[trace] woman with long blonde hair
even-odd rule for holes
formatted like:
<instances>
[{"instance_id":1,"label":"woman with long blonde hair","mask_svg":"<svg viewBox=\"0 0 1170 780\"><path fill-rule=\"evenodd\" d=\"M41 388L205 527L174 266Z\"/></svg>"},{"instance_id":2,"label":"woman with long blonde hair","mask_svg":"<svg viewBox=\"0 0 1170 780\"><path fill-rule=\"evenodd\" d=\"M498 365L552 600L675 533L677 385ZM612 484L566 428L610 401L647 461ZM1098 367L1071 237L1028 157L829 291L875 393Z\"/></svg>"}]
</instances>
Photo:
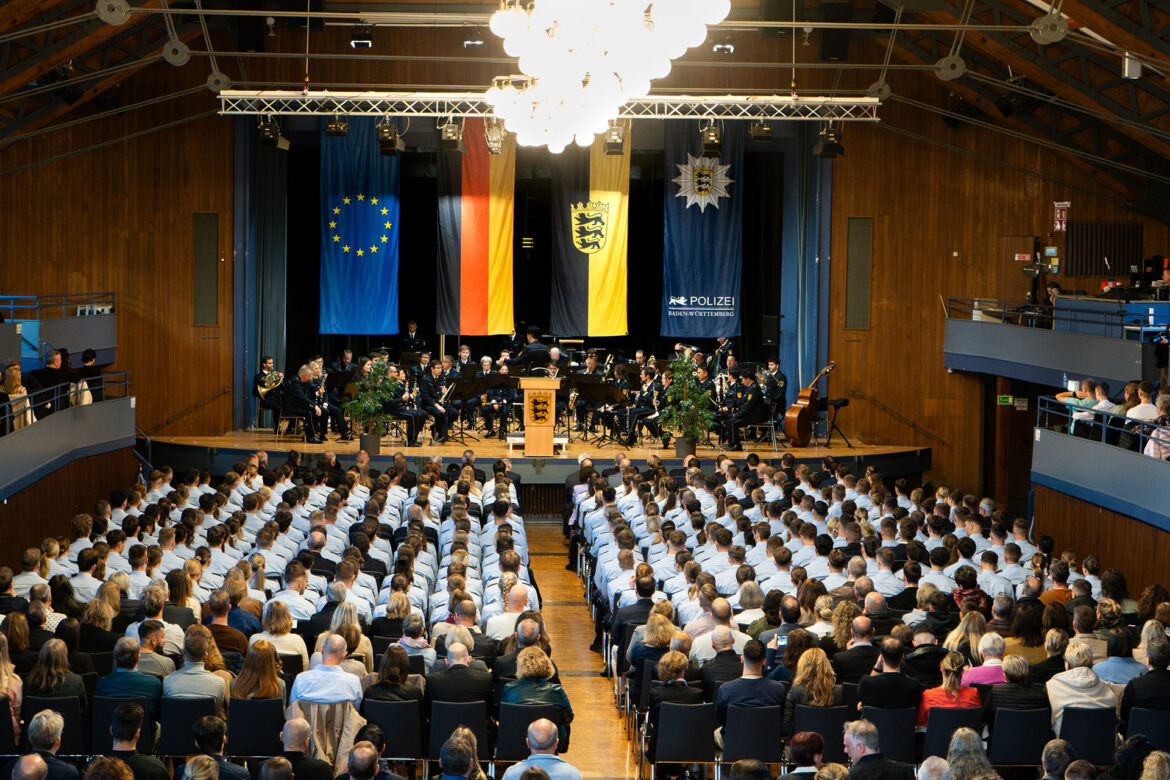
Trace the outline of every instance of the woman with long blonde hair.
<instances>
[{"instance_id":1,"label":"woman with long blonde hair","mask_svg":"<svg viewBox=\"0 0 1170 780\"><path fill-rule=\"evenodd\" d=\"M9 659L7 636L0 632L0 693L8 697L14 733L20 735L20 718L23 682L16 672L15 667Z\"/></svg>"},{"instance_id":2,"label":"woman with long blonde hair","mask_svg":"<svg viewBox=\"0 0 1170 780\"><path fill-rule=\"evenodd\" d=\"M347 624L355 626L359 630L360 640L354 653L363 655L363 660L367 673L373 673L373 654L371 640L361 632L361 627L357 610L353 604L346 602L339 604L333 615L329 629L320 633L315 644L314 653L321 652L324 643L330 634L339 632L340 627Z\"/></svg>"},{"instance_id":3,"label":"woman with long blonde hair","mask_svg":"<svg viewBox=\"0 0 1170 780\"><path fill-rule=\"evenodd\" d=\"M978 610L971 610L961 618L958 626L951 630L946 637L943 644L944 649L962 654L969 665L976 666L982 664L983 660L982 655L979 650L980 641L986 632L986 620Z\"/></svg>"},{"instance_id":4,"label":"woman with long blonde hair","mask_svg":"<svg viewBox=\"0 0 1170 780\"><path fill-rule=\"evenodd\" d=\"M1140 780L1170 780L1170 754L1162 751L1152 751L1146 758L1143 763Z\"/></svg>"},{"instance_id":5,"label":"woman with long blonde hair","mask_svg":"<svg viewBox=\"0 0 1170 780\"><path fill-rule=\"evenodd\" d=\"M917 726L924 729L927 725L931 707L961 708L970 707L979 707L981 703L979 693L975 688L962 685L962 676L967 664L961 653L951 651L941 661L942 682L940 686L924 691L919 707L917 719Z\"/></svg>"},{"instance_id":6,"label":"woman with long blonde hair","mask_svg":"<svg viewBox=\"0 0 1170 780\"><path fill-rule=\"evenodd\" d=\"M836 684L836 677L825 651L818 647L813 647L802 653L797 663L793 683L785 702L782 730L784 737L792 734L796 708L799 705L818 707L838 706L844 703L842 686Z\"/></svg>"},{"instance_id":7,"label":"woman with long blonde hair","mask_svg":"<svg viewBox=\"0 0 1170 780\"><path fill-rule=\"evenodd\" d=\"M298 634L292 632L293 622L287 606L283 601L272 600L266 604L263 611L262 632L252 635L249 640L250 645L265 640L274 646L278 655L300 655L302 662L302 669L309 669L309 655L303 638Z\"/></svg>"},{"instance_id":8,"label":"woman with long blonde hair","mask_svg":"<svg viewBox=\"0 0 1170 780\"><path fill-rule=\"evenodd\" d=\"M27 389L22 384L21 368L16 364L5 369L3 377L3 390L7 395L10 402L14 429L18 430L32 424L34 420L32 409L29 402Z\"/></svg>"},{"instance_id":9,"label":"woman with long blonde hair","mask_svg":"<svg viewBox=\"0 0 1170 780\"><path fill-rule=\"evenodd\" d=\"M825 637L825 644L831 645L832 654L847 649L853 635L852 628L853 620L861 614L860 609L855 601L848 600L841 602L834 607L831 619L832 627L831 633Z\"/></svg>"}]
</instances>

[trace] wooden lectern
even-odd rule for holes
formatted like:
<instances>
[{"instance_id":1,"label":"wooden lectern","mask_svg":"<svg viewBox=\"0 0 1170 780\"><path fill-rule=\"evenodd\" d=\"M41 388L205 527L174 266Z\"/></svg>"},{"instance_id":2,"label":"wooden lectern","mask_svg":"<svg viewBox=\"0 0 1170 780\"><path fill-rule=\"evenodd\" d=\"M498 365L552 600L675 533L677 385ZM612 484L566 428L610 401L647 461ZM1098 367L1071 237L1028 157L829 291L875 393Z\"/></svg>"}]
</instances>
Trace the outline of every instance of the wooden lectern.
<instances>
[{"instance_id":1,"label":"wooden lectern","mask_svg":"<svg viewBox=\"0 0 1170 780\"><path fill-rule=\"evenodd\" d=\"M556 392L562 383L562 378L537 377L520 377L519 382L524 394L524 416L525 434L524 457L550 458L554 453L553 433L556 419Z\"/></svg>"}]
</instances>

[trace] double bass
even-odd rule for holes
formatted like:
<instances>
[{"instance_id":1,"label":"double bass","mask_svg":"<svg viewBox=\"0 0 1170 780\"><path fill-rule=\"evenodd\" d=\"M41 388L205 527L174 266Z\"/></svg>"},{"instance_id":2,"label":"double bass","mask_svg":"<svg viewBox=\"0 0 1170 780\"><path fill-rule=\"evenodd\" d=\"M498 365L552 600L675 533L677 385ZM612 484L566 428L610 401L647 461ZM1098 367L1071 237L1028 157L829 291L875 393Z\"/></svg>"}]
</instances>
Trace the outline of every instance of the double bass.
<instances>
[{"instance_id":1,"label":"double bass","mask_svg":"<svg viewBox=\"0 0 1170 780\"><path fill-rule=\"evenodd\" d=\"M800 391L796 400L787 410L784 417L784 433L793 446L807 447L811 439L813 425L817 411L818 391L815 386L822 376L826 375L836 367L836 363L832 361L823 368L806 388Z\"/></svg>"}]
</instances>

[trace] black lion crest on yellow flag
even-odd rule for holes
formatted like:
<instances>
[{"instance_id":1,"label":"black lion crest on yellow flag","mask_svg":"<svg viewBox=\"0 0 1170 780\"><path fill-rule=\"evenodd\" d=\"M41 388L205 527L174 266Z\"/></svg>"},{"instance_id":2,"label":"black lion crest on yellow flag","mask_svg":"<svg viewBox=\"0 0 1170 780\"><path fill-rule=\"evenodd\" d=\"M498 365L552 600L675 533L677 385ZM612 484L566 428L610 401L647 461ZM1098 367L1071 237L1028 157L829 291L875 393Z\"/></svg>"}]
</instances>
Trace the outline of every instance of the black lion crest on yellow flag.
<instances>
[{"instance_id":1,"label":"black lion crest on yellow flag","mask_svg":"<svg viewBox=\"0 0 1170 780\"><path fill-rule=\"evenodd\" d=\"M530 421L535 424L544 424L548 422L551 416L551 405L550 400L547 394L533 394L529 399L528 413Z\"/></svg>"},{"instance_id":2,"label":"black lion crest on yellow flag","mask_svg":"<svg viewBox=\"0 0 1170 780\"><path fill-rule=\"evenodd\" d=\"M586 254L598 253L605 245L606 240L608 209L609 203L598 201L597 202L579 203L571 206L571 227L574 246L580 251Z\"/></svg>"}]
</instances>

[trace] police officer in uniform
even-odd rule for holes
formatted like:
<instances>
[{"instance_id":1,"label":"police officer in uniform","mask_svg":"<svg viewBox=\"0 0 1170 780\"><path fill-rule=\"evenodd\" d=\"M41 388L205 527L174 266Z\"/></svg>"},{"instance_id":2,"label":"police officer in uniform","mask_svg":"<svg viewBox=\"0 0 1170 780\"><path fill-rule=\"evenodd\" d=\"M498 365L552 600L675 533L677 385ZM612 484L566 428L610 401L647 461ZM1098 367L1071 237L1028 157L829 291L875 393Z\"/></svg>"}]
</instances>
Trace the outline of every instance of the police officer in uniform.
<instances>
[{"instance_id":1,"label":"police officer in uniform","mask_svg":"<svg viewBox=\"0 0 1170 780\"><path fill-rule=\"evenodd\" d=\"M446 440L448 429L450 423L449 408L441 404L440 400L446 392L447 387L444 378L442 365L438 362L430 363L430 371L419 381L419 407L433 419L432 444L440 444Z\"/></svg>"},{"instance_id":2,"label":"police officer in uniform","mask_svg":"<svg viewBox=\"0 0 1170 780\"><path fill-rule=\"evenodd\" d=\"M416 321L412 320L408 322L406 332L400 335L399 341L400 353L420 353L427 349L426 339L419 333Z\"/></svg>"},{"instance_id":3,"label":"police officer in uniform","mask_svg":"<svg viewBox=\"0 0 1170 780\"><path fill-rule=\"evenodd\" d=\"M635 446L636 436L639 428L644 427L653 436L658 436L662 433L656 421L658 410L661 406L661 387L655 380L655 369L647 367L640 371L641 388L628 415L629 422L625 446ZM669 436L662 435L664 444L669 443Z\"/></svg>"},{"instance_id":4,"label":"police officer in uniform","mask_svg":"<svg viewBox=\"0 0 1170 780\"><path fill-rule=\"evenodd\" d=\"M408 393L405 386L406 378L406 370L389 367L389 377L398 383L397 396L385 404L385 411L395 418L403 420L406 426L407 446L412 447L420 446L419 435L427 417L427 413L415 407L415 400L412 393ZM414 395L418 392L416 388Z\"/></svg>"},{"instance_id":5,"label":"police officer in uniform","mask_svg":"<svg viewBox=\"0 0 1170 780\"><path fill-rule=\"evenodd\" d=\"M734 412L728 416L724 426L724 439L730 443L730 450L738 451L743 449L740 439L739 426L763 422L767 415L767 408L764 403L762 391L756 381L754 370L745 371L742 380L743 389L739 404ZM755 366L748 366L749 370Z\"/></svg>"}]
</instances>

